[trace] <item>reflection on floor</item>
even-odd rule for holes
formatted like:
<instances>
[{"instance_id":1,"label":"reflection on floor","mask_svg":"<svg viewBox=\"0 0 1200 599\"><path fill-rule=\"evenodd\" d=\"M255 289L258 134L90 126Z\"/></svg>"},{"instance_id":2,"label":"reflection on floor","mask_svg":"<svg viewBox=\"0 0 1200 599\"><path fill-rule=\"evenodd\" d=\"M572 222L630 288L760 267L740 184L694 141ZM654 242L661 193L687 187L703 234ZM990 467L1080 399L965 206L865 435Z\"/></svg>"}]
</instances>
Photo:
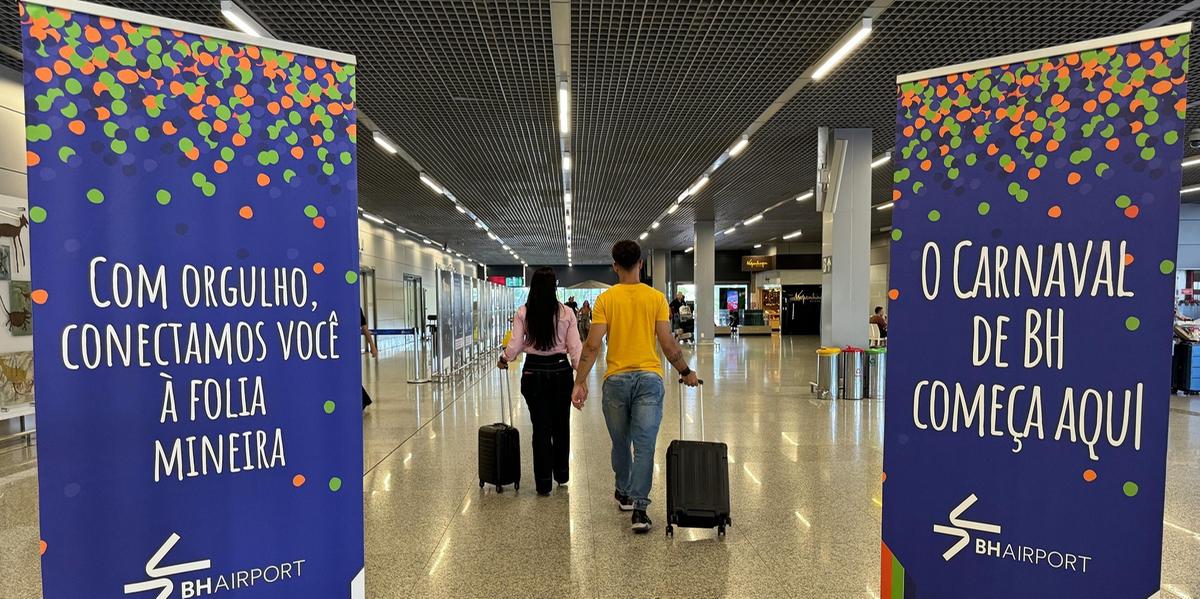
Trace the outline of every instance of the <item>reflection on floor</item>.
<instances>
[{"instance_id":1,"label":"reflection on floor","mask_svg":"<svg viewBox=\"0 0 1200 599\"><path fill-rule=\"evenodd\" d=\"M609 442L597 400L574 416L571 482L544 499L532 493L528 413L517 396L517 425L522 429L525 487L520 493L478 489L476 459L477 426L499 420L500 374L483 367L462 381L441 385L409 385L411 359L401 347L386 349L379 361L366 360L367 387L377 402L365 414L364 476L368 597L511 597L878 597L882 403L873 401L831 403L810 399L807 382L813 378L815 338L774 338L719 339L716 347L698 348L690 361L708 380L703 422L693 395L687 394L686 435L729 443L734 525L722 541L711 531L681 530L672 541L663 536L664 494L662 456L667 443L678 436L678 395L669 385L650 512L655 532L639 537L630 532L628 514L618 512L612 498ZM1200 503L1196 489L1200 488L1200 400L1172 398L1163 580L1166 597L1200 597ZM0 598L38 597L35 455L24 449L0 450Z\"/></svg>"}]
</instances>

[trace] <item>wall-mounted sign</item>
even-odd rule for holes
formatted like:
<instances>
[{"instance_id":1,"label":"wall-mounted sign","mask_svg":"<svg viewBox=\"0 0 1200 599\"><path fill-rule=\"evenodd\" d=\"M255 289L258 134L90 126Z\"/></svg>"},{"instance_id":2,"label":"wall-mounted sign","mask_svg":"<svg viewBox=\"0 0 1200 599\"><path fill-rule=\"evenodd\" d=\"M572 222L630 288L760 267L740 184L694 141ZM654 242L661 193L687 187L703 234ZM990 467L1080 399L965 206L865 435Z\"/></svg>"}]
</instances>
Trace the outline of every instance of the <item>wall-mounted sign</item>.
<instances>
[{"instance_id":1,"label":"wall-mounted sign","mask_svg":"<svg viewBox=\"0 0 1200 599\"><path fill-rule=\"evenodd\" d=\"M505 283L506 286L509 287L519 288L525 286L525 281L524 277L507 277Z\"/></svg>"},{"instance_id":2,"label":"wall-mounted sign","mask_svg":"<svg viewBox=\"0 0 1200 599\"><path fill-rule=\"evenodd\" d=\"M822 256L821 263L821 269L823 274L828 274L832 273L832 264L833 260L832 256Z\"/></svg>"},{"instance_id":3,"label":"wall-mounted sign","mask_svg":"<svg viewBox=\"0 0 1200 599\"><path fill-rule=\"evenodd\" d=\"M775 269L775 256L751 256L742 256L742 272L760 272Z\"/></svg>"}]
</instances>

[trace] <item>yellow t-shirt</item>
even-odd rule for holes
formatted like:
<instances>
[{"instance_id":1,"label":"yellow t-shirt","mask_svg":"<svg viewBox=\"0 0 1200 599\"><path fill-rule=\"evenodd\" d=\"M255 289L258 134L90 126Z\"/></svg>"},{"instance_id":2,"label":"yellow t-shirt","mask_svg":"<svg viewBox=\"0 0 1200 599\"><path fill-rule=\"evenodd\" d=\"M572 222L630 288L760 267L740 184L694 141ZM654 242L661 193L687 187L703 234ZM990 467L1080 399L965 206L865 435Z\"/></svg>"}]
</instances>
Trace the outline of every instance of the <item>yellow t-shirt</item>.
<instances>
[{"instance_id":1,"label":"yellow t-shirt","mask_svg":"<svg viewBox=\"0 0 1200 599\"><path fill-rule=\"evenodd\" d=\"M656 321L670 322L668 302L662 293L644 284L619 284L603 292L596 300L592 314L592 325L602 324L607 326L607 377L624 372L647 371L664 375L657 347Z\"/></svg>"}]
</instances>

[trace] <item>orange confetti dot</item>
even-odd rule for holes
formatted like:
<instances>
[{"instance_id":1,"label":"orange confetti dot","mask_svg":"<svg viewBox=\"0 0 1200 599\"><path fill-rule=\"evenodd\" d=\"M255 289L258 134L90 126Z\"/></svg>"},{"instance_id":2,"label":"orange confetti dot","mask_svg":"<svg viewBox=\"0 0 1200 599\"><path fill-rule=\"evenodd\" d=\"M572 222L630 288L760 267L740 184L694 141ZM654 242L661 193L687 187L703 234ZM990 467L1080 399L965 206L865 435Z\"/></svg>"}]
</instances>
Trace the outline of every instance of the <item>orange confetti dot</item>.
<instances>
[{"instance_id":1,"label":"orange confetti dot","mask_svg":"<svg viewBox=\"0 0 1200 599\"><path fill-rule=\"evenodd\" d=\"M1095 112L1097 106L1097 102L1093 99L1088 99L1084 104L1084 110L1089 113Z\"/></svg>"},{"instance_id":2,"label":"orange confetti dot","mask_svg":"<svg viewBox=\"0 0 1200 599\"><path fill-rule=\"evenodd\" d=\"M1060 147L1060 143L1052 138L1046 142L1046 150L1049 152L1054 152Z\"/></svg>"},{"instance_id":3,"label":"orange confetti dot","mask_svg":"<svg viewBox=\"0 0 1200 599\"><path fill-rule=\"evenodd\" d=\"M892 198L893 201L896 201L900 199L902 195L901 191L898 189L893 189Z\"/></svg>"},{"instance_id":4,"label":"orange confetti dot","mask_svg":"<svg viewBox=\"0 0 1200 599\"><path fill-rule=\"evenodd\" d=\"M271 179L267 174L263 173L259 173L256 179L259 186L265 187L270 184Z\"/></svg>"},{"instance_id":5,"label":"orange confetti dot","mask_svg":"<svg viewBox=\"0 0 1200 599\"><path fill-rule=\"evenodd\" d=\"M921 162L919 166L920 166L921 170L926 171L930 170L932 164L930 160L926 159Z\"/></svg>"},{"instance_id":6,"label":"orange confetti dot","mask_svg":"<svg viewBox=\"0 0 1200 599\"><path fill-rule=\"evenodd\" d=\"M86 131L86 126L84 122L80 120L72 120L68 125L68 129L73 133L77 135L81 135Z\"/></svg>"},{"instance_id":7,"label":"orange confetti dot","mask_svg":"<svg viewBox=\"0 0 1200 599\"><path fill-rule=\"evenodd\" d=\"M40 81L45 82L49 82L52 78L54 74L49 67L41 67L35 70L35 75Z\"/></svg>"},{"instance_id":8,"label":"orange confetti dot","mask_svg":"<svg viewBox=\"0 0 1200 599\"><path fill-rule=\"evenodd\" d=\"M1115 137L1108 140L1105 144L1106 149L1110 151L1115 151L1120 147L1120 142L1118 138Z\"/></svg>"},{"instance_id":9,"label":"orange confetti dot","mask_svg":"<svg viewBox=\"0 0 1200 599\"><path fill-rule=\"evenodd\" d=\"M40 156L35 152L31 151L27 151L27 166L35 166L40 163Z\"/></svg>"},{"instance_id":10,"label":"orange confetti dot","mask_svg":"<svg viewBox=\"0 0 1200 599\"><path fill-rule=\"evenodd\" d=\"M302 474L298 474L293 477L292 482L294 487L298 488L304 485L306 481L306 479Z\"/></svg>"},{"instance_id":11,"label":"orange confetti dot","mask_svg":"<svg viewBox=\"0 0 1200 599\"><path fill-rule=\"evenodd\" d=\"M213 122L212 124L214 131L219 133L223 133L227 130L228 126L226 122L218 119Z\"/></svg>"},{"instance_id":12,"label":"orange confetti dot","mask_svg":"<svg viewBox=\"0 0 1200 599\"><path fill-rule=\"evenodd\" d=\"M115 27L116 23L114 19L106 17L100 17L98 20L100 25L105 29L112 29Z\"/></svg>"},{"instance_id":13,"label":"orange confetti dot","mask_svg":"<svg viewBox=\"0 0 1200 599\"><path fill-rule=\"evenodd\" d=\"M239 133L235 133L232 138L232 143L236 146L240 147L246 144L246 138Z\"/></svg>"},{"instance_id":14,"label":"orange confetti dot","mask_svg":"<svg viewBox=\"0 0 1200 599\"><path fill-rule=\"evenodd\" d=\"M299 146L296 146L291 148L290 152L293 158L297 159L301 159L304 154L303 148Z\"/></svg>"},{"instance_id":15,"label":"orange confetti dot","mask_svg":"<svg viewBox=\"0 0 1200 599\"><path fill-rule=\"evenodd\" d=\"M1062 214L1062 210L1060 206L1054 205L1049 208L1047 212L1048 216L1052 218L1059 218Z\"/></svg>"},{"instance_id":16,"label":"orange confetti dot","mask_svg":"<svg viewBox=\"0 0 1200 599\"><path fill-rule=\"evenodd\" d=\"M219 159L214 161L213 165L213 169L217 174L221 174L225 173L228 169L227 163Z\"/></svg>"},{"instance_id":17,"label":"orange confetti dot","mask_svg":"<svg viewBox=\"0 0 1200 599\"><path fill-rule=\"evenodd\" d=\"M1070 172L1067 177L1067 182L1072 185L1079 183L1081 179L1081 175L1076 172Z\"/></svg>"},{"instance_id":18,"label":"orange confetti dot","mask_svg":"<svg viewBox=\"0 0 1200 599\"><path fill-rule=\"evenodd\" d=\"M186 157L192 160L198 160L200 153L198 147L194 146L184 153Z\"/></svg>"},{"instance_id":19,"label":"orange confetti dot","mask_svg":"<svg viewBox=\"0 0 1200 599\"><path fill-rule=\"evenodd\" d=\"M129 69L123 69L118 71L116 76L119 81L125 84L133 84L139 82L139 77L135 70Z\"/></svg>"},{"instance_id":20,"label":"orange confetti dot","mask_svg":"<svg viewBox=\"0 0 1200 599\"><path fill-rule=\"evenodd\" d=\"M43 289L38 289L32 291L30 295L31 300L36 304L40 305L45 303L48 299L48 292Z\"/></svg>"},{"instance_id":21,"label":"orange confetti dot","mask_svg":"<svg viewBox=\"0 0 1200 599\"><path fill-rule=\"evenodd\" d=\"M889 290L888 295L889 299L894 300L898 299L898 298L900 294L898 289L893 289Z\"/></svg>"},{"instance_id":22,"label":"orange confetti dot","mask_svg":"<svg viewBox=\"0 0 1200 599\"><path fill-rule=\"evenodd\" d=\"M319 229L323 229L325 226L325 220L323 216L316 216L312 221L314 226Z\"/></svg>"},{"instance_id":23,"label":"orange confetti dot","mask_svg":"<svg viewBox=\"0 0 1200 599\"><path fill-rule=\"evenodd\" d=\"M1140 132L1144 125L1141 121L1132 121L1130 125L1131 132L1135 134Z\"/></svg>"},{"instance_id":24,"label":"orange confetti dot","mask_svg":"<svg viewBox=\"0 0 1200 599\"><path fill-rule=\"evenodd\" d=\"M48 546L47 542L43 540L39 540L39 556L44 556L47 550Z\"/></svg>"},{"instance_id":25,"label":"orange confetti dot","mask_svg":"<svg viewBox=\"0 0 1200 599\"><path fill-rule=\"evenodd\" d=\"M1132 219L1137 217L1140 211L1139 207L1136 205L1131 205L1124 209L1124 213L1126 217Z\"/></svg>"},{"instance_id":26,"label":"orange confetti dot","mask_svg":"<svg viewBox=\"0 0 1200 599\"><path fill-rule=\"evenodd\" d=\"M147 95L142 99L142 103L145 108L157 108L157 101L155 97L151 95Z\"/></svg>"},{"instance_id":27,"label":"orange confetti dot","mask_svg":"<svg viewBox=\"0 0 1200 599\"><path fill-rule=\"evenodd\" d=\"M1087 482L1094 482L1097 478L1097 473L1092 469L1086 469L1083 473L1083 479Z\"/></svg>"},{"instance_id":28,"label":"orange confetti dot","mask_svg":"<svg viewBox=\"0 0 1200 599\"><path fill-rule=\"evenodd\" d=\"M238 215L244 219L248 220L252 218L254 213L252 208L248 205L243 205L239 210Z\"/></svg>"},{"instance_id":29,"label":"orange confetti dot","mask_svg":"<svg viewBox=\"0 0 1200 599\"><path fill-rule=\"evenodd\" d=\"M171 121L164 121L162 125L162 130L164 134L168 135L172 135L176 133L177 129Z\"/></svg>"},{"instance_id":30,"label":"orange confetti dot","mask_svg":"<svg viewBox=\"0 0 1200 599\"><path fill-rule=\"evenodd\" d=\"M111 115L110 111L105 107L101 106L95 108L97 116L97 119L103 121L109 119Z\"/></svg>"},{"instance_id":31,"label":"orange confetti dot","mask_svg":"<svg viewBox=\"0 0 1200 599\"><path fill-rule=\"evenodd\" d=\"M886 482L887 477L886 472L882 472L881 475L881 482Z\"/></svg>"},{"instance_id":32,"label":"orange confetti dot","mask_svg":"<svg viewBox=\"0 0 1200 599\"><path fill-rule=\"evenodd\" d=\"M90 26L86 26L84 32L86 40L91 43L96 43L100 41L101 35L99 31L94 28Z\"/></svg>"},{"instance_id":33,"label":"orange confetti dot","mask_svg":"<svg viewBox=\"0 0 1200 599\"><path fill-rule=\"evenodd\" d=\"M1156 94L1164 94L1170 91L1172 86L1171 82L1166 80L1162 80L1155 83L1152 87L1152 91Z\"/></svg>"},{"instance_id":34,"label":"orange confetti dot","mask_svg":"<svg viewBox=\"0 0 1200 599\"><path fill-rule=\"evenodd\" d=\"M1002 167L1007 173L1011 173L1015 172L1016 168L1016 161L1010 161Z\"/></svg>"},{"instance_id":35,"label":"orange confetti dot","mask_svg":"<svg viewBox=\"0 0 1200 599\"><path fill-rule=\"evenodd\" d=\"M322 274L325 270L325 266L321 262L317 262L313 264L313 269L314 273L318 274Z\"/></svg>"},{"instance_id":36,"label":"orange confetti dot","mask_svg":"<svg viewBox=\"0 0 1200 599\"><path fill-rule=\"evenodd\" d=\"M1027 172L1027 175L1030 180L1036 180L1040 175L1040 170L1035 167L1030 167Z\"/></svg>"},{"instance_id":37,"label":"orange confetti dot","mask_svg":"<svg viewBox=\"0 0 1200 599\"><path fill-rule=\"evenodd\" d=\"M69 64L63 60L59 60L54 63L54 73L60 76L65 76L70 73L71 68ZM63 46L68 48L70 46Z\"/></svg>"},{"instance_id":38,"label":"orange confetti dot","mask_svg":"<svg viewBox=\"0 0 1200 599\"><path fill-rule=\"evenodd\" d=\"M1134 262L1134 258L1133 254L1129 253L1126 253L1124 259L1124 263L1126 266L1130 265Z\"/></svg>"},{"instance_id":39,"label":"orange confetti dot","mask_svg":"<svg viewBox=\"0 0 1200 599\"><path fill-rule=\"evenodd\" d=\"M998 146L994 144L989 144L987 148L987 154L990 156L994 156L999 150Z\"/></svg>"}]
</instances>

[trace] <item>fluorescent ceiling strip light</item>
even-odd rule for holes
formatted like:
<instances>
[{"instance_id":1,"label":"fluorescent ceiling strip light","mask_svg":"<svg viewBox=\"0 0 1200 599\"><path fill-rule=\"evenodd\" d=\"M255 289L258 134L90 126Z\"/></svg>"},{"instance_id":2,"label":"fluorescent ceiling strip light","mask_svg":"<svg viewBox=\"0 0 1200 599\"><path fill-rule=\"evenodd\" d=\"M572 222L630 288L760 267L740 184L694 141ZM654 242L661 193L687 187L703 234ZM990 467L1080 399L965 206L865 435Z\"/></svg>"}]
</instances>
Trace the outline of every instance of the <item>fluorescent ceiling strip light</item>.
<instances>
[{"instance_id":1,"label":"fluorescent ceiling strip light","mask_svg":"<svg viewBox=\"0 0 1200 599\"><path fill-rule=\"evenodd\" d=\"M797 230L793 232L783 236L783 240L788 240L793 239L801 235L801 230Z\"/></svg>"},{"instance_id":2,"label":"fluorescent ceiling strip light","mask_svg":"<svg viewBox=\"0 0 1200 599\"><path fill-rule=\"evenodd\" d=\"M694 246L690 246L684 250L684 253L690 253L694 250Z\"/></svg>"},{"instance_id":3,"label":"fluorescent ceiling strip light","mask_svg":"<svg viewBox=\"0 0 1200 599\"><path fill-rule=\"evenodd\" d=\"M762 247L764 245L760 243L753 245L754 250L755 249L758 249Z\"/></svg>"},{"instance_id":4,"label":"fluorescent ceiling strip light","mask_svg":"<svg viewBox=\"0 0 1200 599\"><path fill-rule=\"evenodd\" d=\"M370 221L380 225L385 224L383 219L368 212L364 211L362 214L363 218Z\"/></svg>"},{"instance_id":5,"label":"fluorescent ceiling strip light","mask_svg":"<svg viewBox=\"0 0 1200 599\"><path fill-rule=\"evenodd\" d=\"M570 154L562 154L562 168L564 171L568 171L571 169L572 161Z\"/></svg>"},{"instance_id":6,"label":"fluorescent ceiling strip light","mask_svg":"<svg viewBox=\"0 0 1200 599\"><path fill-rule=\"evenodd\" d=\"M764 218L764 214L759 214L743 221L743 225L751 225L760 221Z\"/></svg>"},{"instance_id":7,"label":"fluorescent ceiling strip light","mask_svg":"<svg viewBox=\"0 0 1200 599\"><path fill-rule=\"evenodd\" d=\"M476 220L475 222L475 226L480 229L485 229L486 227L487 226L482 223L482 221Z\"/></svg>"},{"instance_id":8,"label":"fluorescent ceiling strip light","mask_svg":"<svg viewBox=\"0 0 1200 599\"><path fill-rule=\"evenodd\" d=\"M419 176L420 181L436 193L440 195L445 193L445 189L439 185L431 178L426 174L422 172Z\"/></svg>"},{"instance_id":9,"label":"fluorescent ceiling strip light","mask_svg":"<svg viewBox=\"0 0 1200 599\"><path fill-rule=\"evenodd\" d=\"M887 201L876 206L875 209L881 211L891 209L894 205L894 201Z\"/></svg>"},{"instance_id":10,"label":"fluorescent ceiling strip light","mask_svg":"<svg viewBox=\"0 0 1200 599\"><path fill-rule=\"evenodd\" d=\"M687 190L687 195L693 196L697 194L701 189L707 185L710 179L708 175L704 175L698 180L695 183L692 187Z\"/></svg>"},{"instance_id":11,"label":"fluorescent ceiling strip light","mask_svg":"<svg viewBox=\"0 0 1200 599\"><path fill-rule=\"evenodd\" d=\"M891 157L890 152L885 154L873 161L870 165L872 169L877 168L889 162Z\"/></svg>"},{"instance_id":12,"label":"fluorescent ceiling strip light","mask_svg":"<svg viewBox=\"0 0 1200 599\"><path fill-rule=\"evenodd\" d=\"M1197 156L1184 160L1181 164L1182 167L1189 167L1194 166L1200 163L1200 156Z\"/></svg>"},{"instance_id":13,"label":"fluorescent ceiling strip light","mask_svg":"<svg viewBox=\"0 0 1200 599\"><path fill-rule=\"evenodd\" d=\"M455 206L458 212L465 214L466 214L467 210L461 205L457 204Z\"/></svg>"},{"instance_id":14,"label":"fluorescent ceiling strip light","mask_svg":"<svg viewBox=\"0 0 1200 599\"><path fill-rule=\"evenodd\" d=\"M238 29L247 34L260 37L271 37L261 25L248 13L235 3L230 0L223 0L221 3L221 13L226 19Z\"/></svg>"},{"instance_id":15,"label":"fluorescent ceiling strip light","mask_svg":"<svg viewBox=\"0 0 1200 599\"><path fill-rule=\"evenodd\" d=\"M735 157L739 155L747 147L749 143L749 139L746 137L742 137L736 144L730 148L728 152L730 157Z\"/></svg>"},{"instance_id":16,"label":"fluorescent ceiling strip light","mask_svg":"<svg viewBox=\"0 0 1200 599\"><path fill-rule=\"evenodd\" d=\"M679 207L679 203L675 203L668 209L667 214L673 214L677 211Z\"/></svg>"},{"instance_id":17,"label":"fluorescent ceiling strip light","mask_svg":"<svg viewBox=\"0 0 1200 599\"><path fill-rule=\"evenodd\" d=\"M723 235L728 235L732 233L736 230L737 226L735 225L723 231Z\"/></svg>"},{"instance_id":18,"label":"fluorescent ceiling strip light","mask_svg":"<svg viewBox=\"0 0 1200 599\"><path fill-rule=\"evenodd\" d=\"M386 135L379 131L372 131L372 138L376 144L391 154L397 154L399 150L386 136Z\"/></svg>"},{"instance_id":19,"label":"fluorescent ceiling strip light","mask_svg":"<svg viewBox=\"0 0 1200 599\"><path fill-rule=\"evenodd\" d=\"M653 229L657 229L659 228L661 224L659 221L656 221L652 223L651 228Z\"/></svg>"},{"instance_id":20,"label":"fluorescent ceiling strip light","mask_svg":"<svg viewBox=\"0 0 1200 599\"><path fill-rule=\"evenodd\" d=\"M812 76L813 80L821 80L838 65L858 46L869 36L872 30L872 23L870 18L864 18L849 38L844 38L840 44L814 72Z\"/></svg>"},{"instance_id":21,"label":"fluorescent ceiling strip light","mask_svg":"<svg viewBox=\"0 0 1200 599\"><path fill-rule=\"evenodd\" d=\"M565 81L559 83L558 96L559 130L561 135L567 135L569 132L569 119L570 99L568 87L568 83Z\"/></svg>"},{"instance_id":22,"label":"fluorescent ceiling strip light","mask_svg":"<svg viewBox=\"0 0 1200 599\"><path fill-rule=\"evenodd\" d=\"M649 233L648 232L644 232L639 236L639 240L644 240L648 237Z\"/></svg>"},{"instance_id":23,"label":"fluorescent ceiling strip light","mask_svg":"<svg viewBox=\"0 0 1200 599\"><path fill-rule=\"evenodd\" d=\"M1200 191L1200 185L1193 185L1193 186L1182 188L1180 193L1183 194L1191 193L1195 192Z\"/></svg>"},{"instance_id":24,"label":"fluorescent ceiling strip light","mask_svg":"<svg viewBox=\"0 0 1200 599\"><path fill-rule=\"evenodd\" d=\"M683 191L676 199L676 203L682 203L689 195L691 189Z\"/></svg>"},{"instance_id":25,"label":"fluorescent ceiling strip light","mask_svg":"<svg viewBox=\"0 0 1200 599\"><path fill-rule=\"evenodd\" d=\"M803 201L811 198L815 195L813 190L809 190L796 198L797 202Z\"/></svg>"}]
</instances>

